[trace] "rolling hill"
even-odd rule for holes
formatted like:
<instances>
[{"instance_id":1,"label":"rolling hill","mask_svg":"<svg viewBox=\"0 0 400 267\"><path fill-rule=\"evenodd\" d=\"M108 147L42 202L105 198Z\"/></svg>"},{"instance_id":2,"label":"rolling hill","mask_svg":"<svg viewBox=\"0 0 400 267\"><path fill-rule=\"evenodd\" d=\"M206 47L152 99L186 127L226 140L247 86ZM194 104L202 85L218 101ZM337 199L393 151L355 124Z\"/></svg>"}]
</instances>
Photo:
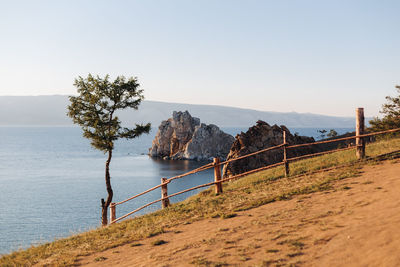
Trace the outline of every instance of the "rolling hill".
<instances>
[{"instance_id":1,"label":"rolling hill","mask_svg":"<svg viewBox=\"0 0 400 267\"><path fill-rule=\"evenodd\" d=\"M152 101L144 100L137 112L132 110L120 112L119 117L125 124L130 125L136 123L151 122L153 126L157 127L161 121L171 117L173 111L183 111L188 110L192 116L199 117L203 123L212 123L222 127L248 127L254 125L257 120L263 120L271 124L285 125L288 127L311 127L315 128L319 127L324 128L333 127L353 127L355 119L351 117L339 117L329 116L307 113L300 113L292 112L288 113L280 112L262 111L223 106L209 105L200 105ZM66 116L68 102L68 96L60 95L49 95L45 96L0 96L0 126L71 126L72 122L70 118Z\"/></svg>"}]
</instances>

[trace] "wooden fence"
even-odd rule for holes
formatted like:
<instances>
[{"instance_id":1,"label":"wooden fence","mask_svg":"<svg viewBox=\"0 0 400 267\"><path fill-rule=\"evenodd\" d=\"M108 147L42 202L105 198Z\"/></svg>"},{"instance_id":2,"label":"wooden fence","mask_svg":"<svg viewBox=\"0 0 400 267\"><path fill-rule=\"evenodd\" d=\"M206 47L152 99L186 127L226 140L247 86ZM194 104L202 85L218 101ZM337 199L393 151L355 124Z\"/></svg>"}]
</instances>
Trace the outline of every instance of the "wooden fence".
<instances>
[{"instance_id":1,"label":"wooden fence","mask_svg":"<svg viewBox=\"0 0 400 267\"><path fill-rule=\"evenodd\" d=\"M365 158L365 138L388 133L400 132L400 128L372 133L364 134L364 112L363 108L358 108L356 114L356 127L355 136L351 136L347 137L302 144L290 145L286 142L286 132L283 130L283 140L282 144L257 151L237 158L231 159L221 162L219 158L214 158L213 162L202 166L191 171L169 178L161 178L161 183L143 192L133 196L125 200L115 203L111 203L110 208L110 224L115 223L149 206L158 202L161 202L162 209L171 205L169 199L175 196L204 187L215 185L215 193L220 195L223 191L223 182L230 181L254 173L282 165L284 165L285 172L285 176L289 176L290 172L289 163L294 161L323 155L335 152L356 149L356 153L357 159L361 159ZM269 151L275 150L278 149L283 149L283 161L255 169L226 178L222 178L221 173L221 168L223 165ZM174 180L182 178L214 167L214 181L183 190L174 194L168 195L168 184ZM152 191L157 189L161 187L161 198L148 203L116 219L116 206L120 205ZM355 145L349 144L349 147L335 149L327 151L309 154L288 158L288 150L296 148L305 147L336 142L351 140L356 139Z\"/></svg>"}]
</instances>

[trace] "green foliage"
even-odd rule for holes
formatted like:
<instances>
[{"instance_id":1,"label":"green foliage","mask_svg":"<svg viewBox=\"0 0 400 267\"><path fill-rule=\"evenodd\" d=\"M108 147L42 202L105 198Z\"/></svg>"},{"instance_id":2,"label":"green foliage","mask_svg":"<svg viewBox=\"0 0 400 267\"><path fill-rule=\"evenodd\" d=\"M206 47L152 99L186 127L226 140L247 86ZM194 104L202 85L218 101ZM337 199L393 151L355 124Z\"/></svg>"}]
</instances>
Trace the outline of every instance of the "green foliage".
<instances>
[{"instance_id":1,"label":"green foliage","mask_svg":"<svg viewBox=\"0 0 400 267\"><path fill-rule=\"evenodd\" d=\"M318 133L320 133L320 139L324 139L325 137L332 138L337 136L338 135L337 131L333 130L335 129L330 129L329 132L327 130L323 129L321 130L317 130Z\"/></svg>"},{"instance_id":2,"label":"green foliage","mask_svg":"<svg viewBox=\"0 0 400 267\"><path fill-rule=\"evenodd\" d=\"M325 135L327 131L324 129L316 131L320 133L321 140L322 139L326 138L325 137Z\"/></svg>"},{"instance_id":3,"label":"green foliage","mask_svg":"<svg viewBox=\"0 0 400 267\"><path fill-rule=\"evenodd\" d=\"M114 112L128 108L138 109L139 105L143 99L143 90L139 89L139 84L136 78L131 77L127 79L123 76L119 76L112 82L109 81L109 74L102 78L92 76L90 73L87 78L80 77L76 79L74 84L77 88L79 95L68 97L71 103L68 107L68 115L72 118L74 123L80 125L83 130L83 136L91 140L91 145L95 148L105 153L108 152L108 158L106 162L105 175L106 187L108 195L107 200L101 199L102 207L102 226L108 225L107 210L113 198L113 192L110 180L109 166L112 156L112 151L114 147L114 142L120 138L132 139L150 131L150 123L143 125L136 124L135 128L130 129L121 126L121 122Z\"/></svg>"},{"instance_id":4,"label":"green foliage","mask_svg":"<svg viewBox=\"0 0 400 267\"><path fill-rule=\"evenodd\" d=\"M337 136L338 135L337 131L336 131L333 129L332 129L328 132L327 136L328 138L332 138Z\"/></svg>"},{"instance_id":5,"label":"green foliage","mask_svg":"<svg viewBox=\"0 0 400 267\"><path fill-rule=\"evenodd\" d=\"M100 256L102 257L97 257L93 260L96 261L103 261L107 259L106 257Z\"/></svg>"},{"instance_id":6,"label":"green foliage","mask_svg":"<svg viewBox=\"0 0 400 267\"><path fill-rule=\"evenodd\" d=\"M374 119L369 122L371 126L370 129L373 131L381 131L391 129L400 128L400 86L398 84L396 87L397 92L399 95L396 97L386 96L387 103L383 104L380 113L386 115L382 118L375 117Z\"/></svg>"},{"instance_id":7,"label":"green foliage","mask_svg":"<svg viewBox=\"0 0 400 267\"><path fill-rule=\"evenodd\" d=\"M131 77L127 79L123 76L119 76L111 83L107 74L104 78L92 76L90 73L87 78L80 77L76 79L74 85L77 89L79 96L74 96L68 97L71 103L68 107L68 115L72 118L74 123L80 125L83 130L83 136L91 140L91 146L104 152L111 151L114 146L114 141L120 138L134 138L150 131L150 124L142 125L137 124L135 128L131 129L127 128L121 126L121 122L115 114L116 111L128 108L132 108L137 110L139 105L144 98L142 89L139 89L139 84L136 78Z\"/></svg>"}]
</instances>

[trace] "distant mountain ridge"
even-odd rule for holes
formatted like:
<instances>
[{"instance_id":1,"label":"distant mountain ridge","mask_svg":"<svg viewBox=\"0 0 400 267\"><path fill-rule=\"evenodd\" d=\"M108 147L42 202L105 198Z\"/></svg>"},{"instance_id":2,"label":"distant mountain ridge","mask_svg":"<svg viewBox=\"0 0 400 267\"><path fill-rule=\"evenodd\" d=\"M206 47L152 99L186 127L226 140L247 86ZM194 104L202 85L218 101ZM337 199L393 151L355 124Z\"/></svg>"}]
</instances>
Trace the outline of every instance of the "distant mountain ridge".
<instances>
[{"instance_id":1,"label":"distant mountain ridge","mask_svg":"<svg viewBox=\"0 0 400 267\"><path fill-rule=\"evenodd\" d=\"M161 121L170 118L173 111L189 111L192 116L200 118L204 123L211 124L215 124L221 127L249 127L255 124L257 120L262 120L270 124L284 125L288 127L312 127L317 128L354 127L356 120L352 117L339 117L322 115L307 113L298 113L292 112L288 113L280 112L261 111L224 106L187 104L152 101L144 100L137 111L133 110L122 111L118 115L125 125L132 125L135 123L141 123L152 122L153 129L158 127ZM73 126L72 121L67 115L68 96L60 95L48 95L46 96L0 96L0 125L5 126Z\"/></svg>"}]
</instances>

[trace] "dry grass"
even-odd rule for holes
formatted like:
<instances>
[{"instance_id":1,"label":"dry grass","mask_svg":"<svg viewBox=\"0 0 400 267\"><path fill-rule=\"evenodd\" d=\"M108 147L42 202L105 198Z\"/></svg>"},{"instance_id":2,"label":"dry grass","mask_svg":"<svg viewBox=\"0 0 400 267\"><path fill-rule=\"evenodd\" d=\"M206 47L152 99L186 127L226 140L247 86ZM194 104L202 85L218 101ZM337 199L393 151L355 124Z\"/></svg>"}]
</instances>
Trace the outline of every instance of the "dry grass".
<instances>
[{"instance_id":1,"label":"dry grass","mask_svg":"<svg viewBox=\"0 0 400 267\"><path fill-rule=\"evenodd\" d=\"M165 232L168 228L180 224L188 224L194 221L206 218L219 217L228 219L236 216L235 212L254 208L271 202L289 199L295 195L304 194L330 189L333 181L356 176L360 174L360 169L363 164L369 164L378 160L373 160L362 162L356 160L354 151L343 151L315 158L300 161L292 163L290 167L292 177L284 178L283 168L276 168L250 175L239 180L224 184L224 194L215 195L211 189L206 190L182 202L174 204L166 209L125 221L105 228L101 228L27 249L11 253L0 258L0 266L30 266L35 264L44 265L70 266L75 264L79 256L85 255L127 244L137 247L139 240ZM369 157L375 157L379 155L400 150L400 138L388 140L384 140L368 145L366 152ZM346 164L353 164L349 167L344 167L331 172L322 172L301 176L297 175ZM200 258L192 264L214 266L224 266L224 262L205 262ZM291 244L298 249L295 253L301 253L301 240L295 240ZM271 248L270 253L274 253L275 249ZM389 156L385 158L393 159Z\"/></svg>"}]
</instances>

